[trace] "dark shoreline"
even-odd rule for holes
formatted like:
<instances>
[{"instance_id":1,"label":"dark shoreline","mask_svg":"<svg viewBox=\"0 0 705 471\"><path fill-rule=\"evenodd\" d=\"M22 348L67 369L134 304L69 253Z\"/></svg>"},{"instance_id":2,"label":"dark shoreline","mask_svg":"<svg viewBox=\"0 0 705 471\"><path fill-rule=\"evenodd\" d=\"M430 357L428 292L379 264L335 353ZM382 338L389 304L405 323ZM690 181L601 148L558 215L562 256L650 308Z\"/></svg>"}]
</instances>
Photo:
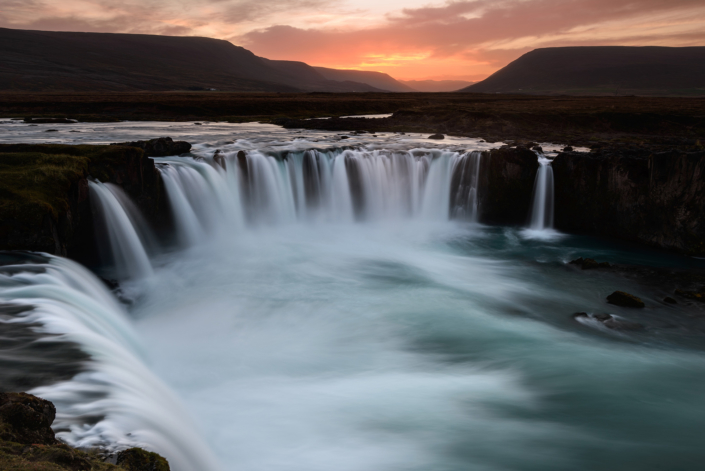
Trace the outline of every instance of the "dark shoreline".
<instances>
[{"instance_id":1,"label":"dark shoreline","mask_svg":"<svg viewBox=\"0 0 705 471\"><path fill-rule=\"evenodd\" d=\"M705 141L705 98L649 97L591 97L512 95L458 93L246 93L210 92L37 93L0 93L0 118L67 118L87 122L106 122L123 120L146 121L221 121L236 122L259 121L293 127L342 131L364 130L369 131L441 133L480 138L490 141L533 141L585 146L628 145L697 146ZM307 118L394 113L391 118L368 120L338 119L320 121L299 121Z\"/></svg>"}]
</instances>

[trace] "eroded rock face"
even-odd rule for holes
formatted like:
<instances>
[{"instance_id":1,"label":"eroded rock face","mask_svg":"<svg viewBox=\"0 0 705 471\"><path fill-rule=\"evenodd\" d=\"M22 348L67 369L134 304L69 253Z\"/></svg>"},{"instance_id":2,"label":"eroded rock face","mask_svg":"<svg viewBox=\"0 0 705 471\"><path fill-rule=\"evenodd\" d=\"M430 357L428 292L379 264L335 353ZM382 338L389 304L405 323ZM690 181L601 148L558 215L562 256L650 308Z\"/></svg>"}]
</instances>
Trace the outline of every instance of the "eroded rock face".
<instances>
[{"instance_id":1,"label":"eroded rock face","mask_svg":"<svg viewBox=\"0 0 705 471\"><path fill-rule=\"evenodd\" d=\"M51 445L57 443L51 425L56 417L56 409L52 403L29 394L23 393L0 393L0 439L28 445L34 444Z\"/></svg>"},{"instance_id":2,"label":"eroded rock face","mask_svg":"<svg viewBox=\"0 0 705 471\"><path fill-rule=\"evenodd\" d=\"M705 255L705 152L688 152L676 150L669 152L652 153L643 149L604 150L590 153L563 152L552 162L555 185L555 223L557 230L611 236L695 255Z\"/></svg>"}]
</instances>

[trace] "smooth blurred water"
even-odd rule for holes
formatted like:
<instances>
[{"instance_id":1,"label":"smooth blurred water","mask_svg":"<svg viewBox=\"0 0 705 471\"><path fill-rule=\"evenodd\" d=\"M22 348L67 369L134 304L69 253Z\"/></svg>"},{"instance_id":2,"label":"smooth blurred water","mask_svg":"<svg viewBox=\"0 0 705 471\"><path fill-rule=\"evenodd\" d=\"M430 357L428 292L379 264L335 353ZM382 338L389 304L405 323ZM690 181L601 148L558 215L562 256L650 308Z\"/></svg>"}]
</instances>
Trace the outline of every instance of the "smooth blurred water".
<instances>
[{"instance_id":1,"label":"smooth blurred water","mask_svg":"<svg viewBox=\"0 0 705 471\"><path fill-rule=\"evenodd\" d=\"M256 471L479 470L697 470L705 458L700 432L705 428L705 367L703 321L681 307L664 305L661 293L614 274L580 271L566 263L580 256L613 262L675 267L704 267L701 261L606 240L553 233L541 238L520 228L491 227L440 218L372 218L364 221L290 218L266 224L245 224L245 216L200 223L206 208L193 213L198 231L178 247L153 258L154 277L122 286L135 296L128 321L138 346L127 350L156 377L139 376L147 386L123 387L140 383L124 369L125 378L99 364L94 370L109 379L98 389L113 400L101 428L129 443L131 428L142 430L138 441L166 454L176 469L197 469L162 441L173 438L158 428L151 408L163 394L174 394L183 406L168 404L194 421L168 424L199 435L205 444L185 454L203 469ZM270 138L232 125L242 136L228 144L225 137L194 134L195 154L208 159L216 148L249 144L269 153L275 147L304 150L312 145L296 140L294 130ZM621 332L577 323L571 316L576 311L612 314L646 325L645 331ZM413 137L388 136L387 146L399 152L421 147L451 152L482 147L484 143L425 144ZM634 311L605 304L605 297L620 288L644 299L647 309ZM100 430L86 429L64 435L67 440L92 440ZM331 134L320 133L318 147L338 146ZM58 385L42 388L44 395L61 397ZM116 130L109 138L122 139L133 131ZM120 419L132 407L143 416ZM368 152L378 145L356 137ZM91 403L91 414L100 414L101 401ZM208 230L221 221L229 230ZM70 415L77 410L69 402L63 412ZM59 386L77 387L77 380Z\"/></svg>"}]
</instances>

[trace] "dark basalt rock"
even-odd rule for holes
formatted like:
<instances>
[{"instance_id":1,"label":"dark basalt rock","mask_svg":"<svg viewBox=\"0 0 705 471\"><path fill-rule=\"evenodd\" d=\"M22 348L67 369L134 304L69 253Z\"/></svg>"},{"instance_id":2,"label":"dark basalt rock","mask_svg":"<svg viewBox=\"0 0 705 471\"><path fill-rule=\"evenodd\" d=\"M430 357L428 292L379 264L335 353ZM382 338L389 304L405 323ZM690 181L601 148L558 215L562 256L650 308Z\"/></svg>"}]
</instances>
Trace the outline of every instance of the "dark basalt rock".
<instances>
[{"instance_id":1,"label":"dark basalt rock","mask_svg":"<svg viewBox=\"0 0 705 471\"><path fill-rule=\"evenodd\" d=\"M527 148L519 147L515 148L503 147L482 154L480 165L479 191L480 221L484 223L497 224L520 225L525 224L530 208L535 180L539 165L536 154Z\"/></svg>"},{"instance_id":2,"label":"dark basalt rock","mask_svg":"<svg viewBox=\"0 0 705 471\"><path fill-rule=\"evenodd\" d=\"M561 231L611 236L695 255L705 255L705 152L680 150L657 152L647 148L616 148L602 147L590 153L564 152L557 156L552 163L555 186L555 227Z\"/></svg>"},{"instance_id":3,"label":"dark basalt rock","mask_svg":"<svg viewBox=\"0 0 705 471\"><path fill-rule=\"evenodd\" d=\"M645 306L644 302L639 298L635 296L625 292L621 291L616 291L608 296L607 299L608 303L624 307L640 308L644 308Z\"/></svg>"},{"instance_id":4,"label":"dark basalt rock","mask_svg":"<svg viewBox=\"0 0 705 471\"><path fill-rule=\"evenodd\" d=\"M433 134L428 137L428 139L442 140L446 137L442 134L438 133L437 134Z\"/></svg>"},{"instance_id":5,"label":"dark basalt rock","mask_svg":"<svg viewBox=\"0 0 705 471\"><path fill-rule=\"evenodd\" d=\"M51 425L56 417L56 409L52 403L29 394L23 393L0 393L0 439L23 444L34 444L51 445L57 443Z\"/></svg>"},{"instance_id":6,"label":"dark basalt rock","mask_svg":"<svg viewBox=\"0 0 705 471\"><path fill-rule=\"evenodd\" d=\"M581 257L568 263L580 266L582 270L602 268L611 268L611 265L607 262L597 262L596 260L588 258L586 259Z\"/></svg>"},{"instance_id":7,"label":"dark basalt rock","mask_svg":"<svg viewBox=\"0 0 705 471\"><path fill-rule=\"evenodd\" d=\"M146 451L140 448L132 448L118 453L116 464L121 467L129 471L169 471L170 469L169 465L166 459L155 453Z\"/></svg>"},{"instance_id":8,"label":"dark basalt rock","mask_svg":"<svg viewBox=\"0 0 705 471\"><path fill-rule=\"evenodd\" d=\"M183 141L174 141L169 137L165 137L144 141L139 141L120 143L113 143L112 145L135 147L142 149L148 157L161 157L179 155L189 152L192 147L190 143Z\"/></svg>"}]
</instances>

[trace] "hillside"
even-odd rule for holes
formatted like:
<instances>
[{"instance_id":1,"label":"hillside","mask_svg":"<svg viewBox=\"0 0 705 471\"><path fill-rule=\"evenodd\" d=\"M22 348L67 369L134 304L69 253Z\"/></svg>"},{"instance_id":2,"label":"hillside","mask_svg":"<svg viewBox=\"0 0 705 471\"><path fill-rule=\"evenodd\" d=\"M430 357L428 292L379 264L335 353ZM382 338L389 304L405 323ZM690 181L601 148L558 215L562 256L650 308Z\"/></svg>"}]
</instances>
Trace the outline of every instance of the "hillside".
<instances>
[{"instance_id":1,"label":"hillside","mask_svg":"<svg viewBox=\"0 0 705 471\"><path fill-rule=\"evenodd\" d=\"M423 92L453 92L472 85L474 82L459 80L399 80L404 84L412 88L413 90Z\"/></svg>"},{"instance_id":2,"label":"hillside","mask_svg":"<svg viewBox=\"0 0 705 471\"><path fill-rule=\"evenodd\" d=\"M485 93L560 94L609 95L680 95L684 96L705 95L705 47L670 48L666 47L615 47L566 47L537 49L526 54L484 80L460 91L464 92Z\"/></svg>"},{"instance_id":3,"label":"hillside","mask_svg":"<svg viewBox=\"0 0 705 471\"><path fill-rule=\"evenodd\" d=\"M370 71L333 69L322 67L312 67L326 79L342 82L349 81L364 83L381 90L396 92L410 92L417 91L402 83L385 73Z\"/></svg>"},{"instance_id":4,"label":"hillside","mask_svg":"<svg viewBox=\"0 0 705 471\"><path fill-rule=\"evenodd\" d=\"M328 80L307 64L288 61L272 61L258 57L248 50L223 40L200 37L179 37L125 34L26 31L0 28L0 91L133 91L140 90L161 91L184 90L263 91L285 92L308 91L343 92L360 91L377 91L368 84Z\"/></svg>"}]
</instances>

